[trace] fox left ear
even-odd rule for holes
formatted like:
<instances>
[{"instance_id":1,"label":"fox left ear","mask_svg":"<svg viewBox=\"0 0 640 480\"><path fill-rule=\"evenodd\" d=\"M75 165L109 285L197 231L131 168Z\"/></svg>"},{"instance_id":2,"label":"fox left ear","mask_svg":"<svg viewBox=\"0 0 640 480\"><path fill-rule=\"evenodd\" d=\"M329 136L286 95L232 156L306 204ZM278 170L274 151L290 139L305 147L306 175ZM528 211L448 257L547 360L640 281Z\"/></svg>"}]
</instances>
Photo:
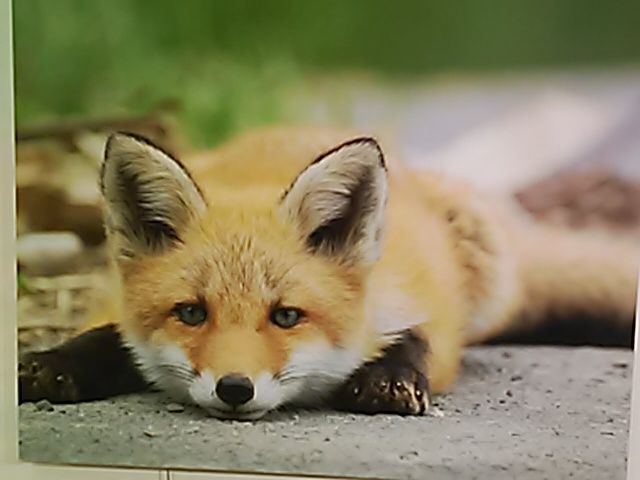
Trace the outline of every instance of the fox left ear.
<instances>
[{"instance_id":1,"label":"fox left ear","mask_svg":"<svg viewBox=\"0 0 640 480\"><path fill-rule=\"evenodd\" d=\"M118 257L122 259L130 258L143 254L152 254L164 251L181 240L180 236L188 224L206 210L206 203L198 187L182 164L144 138L131 134L117 133L110 136L107 141L101 175L100 184L105 203L105 221L107 234L117 250Z\"/></svg>"},{"instance_id":2,"label":"fox left ear","mask_svg":"<svg viewBox=\"0 0 640 480\"><path fill-rule=\"evenodd\" d=\"M371 138L359 138L343 144L320 156L296 178L282 199L281 207L286 215L297 225L310 249L352 263L372 263L380 256L384 218L384 210L387 194L387 180L383 154L377 142Z\"/></svg>"}]
</instances>

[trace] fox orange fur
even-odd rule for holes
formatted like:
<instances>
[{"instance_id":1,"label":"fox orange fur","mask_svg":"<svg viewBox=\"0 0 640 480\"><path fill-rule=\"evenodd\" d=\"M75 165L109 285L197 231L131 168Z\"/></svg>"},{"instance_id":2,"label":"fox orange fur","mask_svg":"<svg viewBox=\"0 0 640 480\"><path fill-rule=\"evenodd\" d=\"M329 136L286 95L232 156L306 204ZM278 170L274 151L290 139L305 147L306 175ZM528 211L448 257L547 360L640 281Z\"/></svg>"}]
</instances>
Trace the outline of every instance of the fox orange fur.
<instances>
[{"instance_id":1,"label":"fox orange fur","mask_svg":"<svg viewBox=\"0 0 640 480\"><path fill-rule=\"evenodd\" d=\"M631 331L640 249L623 240L561 230L537 224L508 200L478 193L469 186L437 174L411 169L383 151L375 140L340 131L305 128L272 128L244 134L215 150L184 159L184 165L140 137L117 133L108 140L101 179L105 205L105 222L119 290L90 329L112 324L146 383L153 384L220 417L256 418L283 404L313 404L334 399L338 405L352 411L421 414L429 408L430 396L447 390L456 379L464 346L530 328L552 318L583 314L603 317L604 329ZM71 372L61 371L67 393L51 393L56 387L43 387L43 371L55 369L44 357L33 357L30 373L21 373L21 397L73 401L91 397Z\"/></svg>"}]
</instances>

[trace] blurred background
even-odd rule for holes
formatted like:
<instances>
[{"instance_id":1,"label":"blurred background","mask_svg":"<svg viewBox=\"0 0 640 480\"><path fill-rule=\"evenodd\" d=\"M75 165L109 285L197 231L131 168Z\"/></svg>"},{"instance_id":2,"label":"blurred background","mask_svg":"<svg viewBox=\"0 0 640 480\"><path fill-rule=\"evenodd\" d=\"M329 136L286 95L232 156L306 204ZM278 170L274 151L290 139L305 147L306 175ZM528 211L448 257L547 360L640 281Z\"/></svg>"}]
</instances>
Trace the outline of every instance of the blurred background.
<instances>
[{"instance_id":1,"label":"blurred background","mask_svg":"<svg viewBox=\"0 0 640 480\"><path fill-rule=\"evenodd\" d=\"M512 196L540 220L580 228L606 229L622 235L637 235L640 230L640 7L639 1L551 0L432 1L330 0L320 2L239 0L232 2L204 0L112 0L104 3L81 0L15 0L14 9L17 164L20 346L41 348L61 339L85 317L87 303L104 288L104 248L96 178L106 134L114 130L131 130L147 136L178 155L213 147L244 129L277 123L314 124L353 127L374 133L413 165L459 175L481 187Z\"/></svg>"}]
</instances>

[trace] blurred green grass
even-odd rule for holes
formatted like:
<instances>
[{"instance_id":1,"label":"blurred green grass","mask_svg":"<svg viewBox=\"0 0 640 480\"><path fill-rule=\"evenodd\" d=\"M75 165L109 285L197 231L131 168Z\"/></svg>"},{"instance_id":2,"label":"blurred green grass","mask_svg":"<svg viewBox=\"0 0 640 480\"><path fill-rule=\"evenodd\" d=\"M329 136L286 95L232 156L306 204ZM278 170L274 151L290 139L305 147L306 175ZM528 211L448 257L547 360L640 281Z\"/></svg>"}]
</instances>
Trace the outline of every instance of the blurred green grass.
<instances>
[{"instance_id":1,"label":"blurred green grass","mask_svg":"<svg viewBox=\"0 0 640 480\"><path fill-rule=\"evenodd\" d=\"M582 67L602 69L621 64L637 64L640 58L640 2L623 0L612 2L589 0L503 0L442 2L411 0L292 1L132 0L89 1L85 0L14 0L14 17L17 127L75 117L149 112L168 104L176 106L178 119L192 143L202 146L214 144L240 129L287 119L292 115L287 106L291 91L302 88L308 80L350 71L367 71L388 80L452 72L461 75L484 72Z\"/></svg>"}]
</instances>

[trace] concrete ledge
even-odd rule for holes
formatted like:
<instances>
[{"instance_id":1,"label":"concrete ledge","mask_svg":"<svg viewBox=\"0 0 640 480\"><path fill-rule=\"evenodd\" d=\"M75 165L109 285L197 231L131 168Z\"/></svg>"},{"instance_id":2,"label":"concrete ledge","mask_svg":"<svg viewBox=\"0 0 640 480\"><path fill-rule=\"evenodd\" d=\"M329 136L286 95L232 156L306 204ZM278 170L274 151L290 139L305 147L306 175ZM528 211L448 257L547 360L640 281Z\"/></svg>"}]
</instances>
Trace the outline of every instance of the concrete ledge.
<instances>
[{"instance_id":1,"label":"concrete ledge","mask_svg":"<svg viewBox=\"0 0 640 480\"><path fill-rule=\"evenodd\" d=\"M589 348L519 347L476 347L467 351L461 380L454 391L436 400L443 416L403 417L381 415L372 417L328 412L278 412L254 423L215 420L192 408L170 413L165 399L158 394L136 395L78 405L55 406L51 412L28 403L20 407L20 450L22 459L35 462L186 468L197 469L299 473L404 479L466 479L479 478L558 479L572 477L582 479L624 478L630 409L632 352Z\"/></svg>"}]
</instances>

